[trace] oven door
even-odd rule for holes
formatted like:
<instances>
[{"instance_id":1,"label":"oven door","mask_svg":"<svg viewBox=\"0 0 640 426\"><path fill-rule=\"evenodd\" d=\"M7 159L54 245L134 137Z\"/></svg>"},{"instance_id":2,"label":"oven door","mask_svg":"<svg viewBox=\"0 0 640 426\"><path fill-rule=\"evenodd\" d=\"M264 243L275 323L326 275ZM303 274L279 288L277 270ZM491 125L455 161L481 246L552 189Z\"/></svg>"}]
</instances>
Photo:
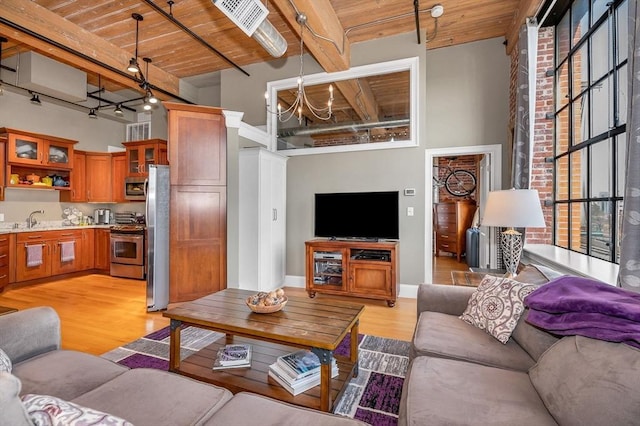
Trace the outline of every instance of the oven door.
<instances>
[{"instance_id":1,"label":"oven door","mask_svg":"<svg viewBox=\"0 0 640 426\"><path fill-rule=\"evenodd\" d=\"M111 263L138 265L144 265L144 235L136 235L112 233L110 236L111 248Z\"/></svg>"}]
</instances>

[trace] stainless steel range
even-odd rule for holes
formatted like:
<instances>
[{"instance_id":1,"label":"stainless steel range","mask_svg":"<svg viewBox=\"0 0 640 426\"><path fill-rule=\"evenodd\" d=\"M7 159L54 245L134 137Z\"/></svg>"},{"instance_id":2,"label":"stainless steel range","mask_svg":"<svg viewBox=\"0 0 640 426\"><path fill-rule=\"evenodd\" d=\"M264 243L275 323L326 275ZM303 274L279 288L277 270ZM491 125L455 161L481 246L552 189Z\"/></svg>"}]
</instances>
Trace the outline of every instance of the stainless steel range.
<instances>
[{"instance_id":1,"label":"stainless steel range","mask_svg":"<svg viewBox=\"0 0 640 426\"><path fill-rule=\"evenodd\" d=\"M145 235L146 231L144 225L129 224L112 226L110 234L110 257L111 261L110 270L110 274L114 276L138 279L145 279Z\"/></svg>"}]
</instances>

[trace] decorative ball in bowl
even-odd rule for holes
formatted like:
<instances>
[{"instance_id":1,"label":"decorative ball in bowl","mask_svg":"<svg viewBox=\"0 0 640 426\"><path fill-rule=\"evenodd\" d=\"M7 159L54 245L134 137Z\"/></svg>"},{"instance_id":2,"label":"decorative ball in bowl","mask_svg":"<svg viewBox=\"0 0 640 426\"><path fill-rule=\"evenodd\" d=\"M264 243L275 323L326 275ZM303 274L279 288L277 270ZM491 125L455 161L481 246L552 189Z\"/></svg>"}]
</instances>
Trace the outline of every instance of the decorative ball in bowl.
<instances>
[{"instance_id":1,"label":"decorative ball in bowl","mask_svg":"<svg viewBox=\"0 0 640 426\"><path fill-rule=\"evenodd\" d=\"M279 311L284 307L288 300L281 288L268 292L260 292L251 296L246 299L246 304L254 313L273 313Z\"/></svg>"}]
</instances>

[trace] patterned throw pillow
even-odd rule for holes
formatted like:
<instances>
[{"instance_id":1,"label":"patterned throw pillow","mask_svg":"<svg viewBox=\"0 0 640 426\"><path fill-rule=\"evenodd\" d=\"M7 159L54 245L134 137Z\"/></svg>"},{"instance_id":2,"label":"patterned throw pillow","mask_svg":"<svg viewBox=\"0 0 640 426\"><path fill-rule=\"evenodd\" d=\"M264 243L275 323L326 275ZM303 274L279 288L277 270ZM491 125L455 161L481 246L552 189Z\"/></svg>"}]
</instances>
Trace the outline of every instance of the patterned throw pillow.
<instances>
[{"instance_id":1,"label":"patterned throw pillow","mask_svg":"<svg viewBox=\"0 0 640 426\"><path fill-rule=\"evenodd\" d=\"M0 372L4 372L11 373L12 369L12 363L10 359L6 353L1 349L0 350Z\"/></svg>"},{"instance_id":2,"label":"patterned throw pillow","mask_svg":"<svg viewBox=\"0 0 640 426\"><path fill-rule=\"evenodd\" d=\"M56 425L75 426L109 425L110 426L133 426L131 423L121 418L75 404L52 396L44 395L27 394L22 397L23 404L31 420L35 426L52 426Z\"/></svg>"},{"instance_id":3,"label":"patterned throw pillow","mask_svg":"<svg viewBox=\"0 0 640 426\"><path fill-rule=\"evenodd\" d=\"M485 331L504 344L506 344L517 324L518 320L524 311L523 299L536 288L532 285L518 282L508 278L497 277L486 275L470 298L466 309L460 317L464 321Z\"/></svg>"}]
</instances>

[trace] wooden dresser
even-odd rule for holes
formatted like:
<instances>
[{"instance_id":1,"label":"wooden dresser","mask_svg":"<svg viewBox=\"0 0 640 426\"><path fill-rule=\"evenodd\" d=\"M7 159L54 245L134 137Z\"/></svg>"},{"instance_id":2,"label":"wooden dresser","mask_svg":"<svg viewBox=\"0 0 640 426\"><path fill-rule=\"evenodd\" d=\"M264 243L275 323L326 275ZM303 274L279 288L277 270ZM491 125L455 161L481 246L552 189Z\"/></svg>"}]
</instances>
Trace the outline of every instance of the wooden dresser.
<instances>
[{"instance_id":1,"label":"wooden dresser","mask_svg":"<svg viewBox=\"0 0 640 426\"><path fill-rule=\"evenodd\" d=\"M466 250L466 230L471 227L473 218L476 208L476 204L474 200L462 200L462 201L434 203L434 227L436 236L435 255L438 256L440 251L452 253L456 254L459 263L462 255Z\"/></svg>"}]
</instances>

